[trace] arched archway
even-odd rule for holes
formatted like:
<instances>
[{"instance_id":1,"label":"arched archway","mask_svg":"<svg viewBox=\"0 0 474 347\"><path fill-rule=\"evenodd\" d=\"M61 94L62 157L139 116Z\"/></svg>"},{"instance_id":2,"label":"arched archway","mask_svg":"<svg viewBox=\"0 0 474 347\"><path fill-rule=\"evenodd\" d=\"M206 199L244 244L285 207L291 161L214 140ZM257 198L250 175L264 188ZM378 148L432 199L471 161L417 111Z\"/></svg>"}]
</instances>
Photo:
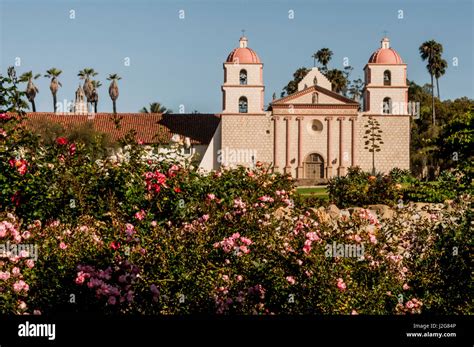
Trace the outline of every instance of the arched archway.
<instances>
[{"instance_id":1,"label":"arched archway","mask_svg":"<svg viewBox=\"0 0 474 347\"><path fill-rule=\"evenodd\" d=\"M322 156L316 153L310 153L306 158L304 162L304 177L307 179L323 179L325 174L324 165L324 160Z\"/></svg>"},{"instance_id":2,"label":"arched archway","mask_svg":"<svg viewBox=\"0 0 474 347\"><path fill-rule=\"evenodd\" d=\"M246 97L244 96L243 96L239 98L239 105L238 103L239 109L239 113L248 113L248 102Z\"/></svg>"}]
</instances>

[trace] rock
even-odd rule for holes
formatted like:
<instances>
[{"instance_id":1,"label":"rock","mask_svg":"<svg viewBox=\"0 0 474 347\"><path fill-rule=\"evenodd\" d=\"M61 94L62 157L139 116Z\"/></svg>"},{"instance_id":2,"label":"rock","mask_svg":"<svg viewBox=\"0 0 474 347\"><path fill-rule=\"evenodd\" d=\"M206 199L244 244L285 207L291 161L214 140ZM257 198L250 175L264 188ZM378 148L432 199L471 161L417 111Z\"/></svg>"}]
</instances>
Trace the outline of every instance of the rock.
<instances>
[{"instance_id":1,"label":"rock","mask_svg":"<svg viewBox=\"0 0 474 347\"><path fill-rule=\"evenodd\" d=\"M336 205L332 204L327 207L326 211L329 215L331 218L335 218L339 217L340 213L340 211L339 209Z\"/></svg>"},{"instance_id":2,"label":"rock","mask_svg":"<svg viewBox=\"0 0 474 347\"><path fill-rule=\"evenodd\" d=\"M274 212L274 216L279 220L284 219L291 220L290 213L291 215L291 209L288 207L280 207Z\"/></svg>"},{"instance_id":3,"label":"rock","mask_svg":"<svg viewBox=\"0 0 474 347\"><path fill-rule=\"evenodd\" d=\"M454 201L452 200L445 200L444 203L446 207L446 211L449 212L453 212L455 210L453 206L454 206Z\"/></svg>"},{"instance_id":4,"label":"rock","mask_svg":"<svg viewBox=\"0 0 474 347\"><path fill-rule=\"evenodd\" d=\"M415 202L414 205L415 209L418 210L422 210L427 209L425 208L431 204L429 203L419 202Z\"/></svg>"},{"instance_id":5,"label":"rock","mask_svg":"<svg viewBox=\"0 0 474 347\"><path fill-rule=\"evenodd\" d=\"M392 219L394 215L394 210L392 209L387 205L379 204L375 204L377 205L370 205L369 204L368 209L376 214L379 219Z\"/></svg>"},{"instance_id":6,"label":"rock","mask_svg":"<svg viewBox=\"0 0 474 347\"><path fill-rule=\"evenodd\" d=\"M363 208L359 207L350 207L346 209L349 211L350 215L351 215L356 212L356 213L360 211L361 210L363 210Z\"/></svg>"},{"instance_id":7,"label":"rock","mask_svg":"<svg viewBox=\"0 0 474 347\"><path fill-rule=\"evenodd\" d=\"M349 218L351 214L349 211L350 210L344 209L340 211L340 216L343 217L344 217L344 216Z\"/></svg>"}]
</instances>

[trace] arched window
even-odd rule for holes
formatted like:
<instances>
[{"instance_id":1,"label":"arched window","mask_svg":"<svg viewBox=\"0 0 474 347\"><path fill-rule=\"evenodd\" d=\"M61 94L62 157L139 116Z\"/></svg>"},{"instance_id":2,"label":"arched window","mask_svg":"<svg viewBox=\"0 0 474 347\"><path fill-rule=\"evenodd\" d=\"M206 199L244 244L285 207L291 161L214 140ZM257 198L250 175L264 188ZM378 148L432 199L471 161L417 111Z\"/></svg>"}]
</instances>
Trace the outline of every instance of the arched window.
<instances>
[{"instance_id":1,"label":"arched window","mask_svg":"<svg viewBox=\"0 0 474 347\"><path fill-rule=\"evenodd\" d=\"M391 114L392 112L392 102L390 98L387 97L383 99L383 114Z\"/></svg>"},{"instance_id":2,"label":"arched window","mask_svg":"<svg viewBox=\"0 0 474 347\"><path fill-rule=\"evenodd\" d=\"M240 85L247 85L247 71L244 69L243 68L240 72L239 77Z\"/></svg>"},{"instance_id":3,"label":"arched window","mask_svg":"<svg viewBox=\"0 0 474 347\"><path fill-rule=\"evenodd\" d=\"M384 73L384 85L390 86L391 84L391 72L389 70L385 70Z\"/></svg>"},{"instance_id":4,"label":"arched window","mask_svg":"<svg viewBox=\"0 0 474 347\"><path fill-rule=\"evenodd\" d=\"M247 113L248 111L248 102L246 97L242 96L239 100L239 113Z\"/></svg>"}]
</instances>

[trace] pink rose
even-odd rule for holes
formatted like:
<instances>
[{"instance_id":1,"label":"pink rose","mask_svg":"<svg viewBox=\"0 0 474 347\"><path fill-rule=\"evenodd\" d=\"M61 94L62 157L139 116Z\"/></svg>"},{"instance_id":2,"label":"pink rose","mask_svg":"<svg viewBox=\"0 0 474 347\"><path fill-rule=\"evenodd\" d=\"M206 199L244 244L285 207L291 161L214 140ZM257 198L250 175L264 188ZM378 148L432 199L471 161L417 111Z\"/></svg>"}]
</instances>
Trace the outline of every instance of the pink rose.
<instances>
[{"instance_id":1,"label":"pink rose","mask_svg":"<svg viewBox=\"0 0 474 347\"><path fill-rule=\"evenodd\" d=\"M26 260L26 266L31 269L32 268L33 268L35 264L34 265L34 260L30 259Z\"/></svg>"},{"instance_id":2,"label":"pink rose","mask_svg":"<svg viewBox=\"0 0 474 347\"><path fill-rule=\"evenodd\" d=\"M316 232L309 232L306 234L306 238L307 236L308 240L313 241L318 241L319 239L318 234L317 236Z\"/></svg>"},{"instance_id":3,"label":"pink rose","mask_svg":"<svg viewBox=\"0 0 474 347\"><path fill-rule=\"evenodd\" d=\"M307 254L311 251L312 247L309 245L304 244L306 245L303 247L303 251L306 255Z\"/></svg>"},{"instance_id":4,"label":"pink rose","mask_svg":"<svg viewBox=\"0 0 474 347\"><path fill-rule=\"evenodd\" d=\"M412 301L408 301L406 304L406 307L409 309L411 309L415 306L413 302Z\"/></svg>"},{"instance_id":5,"label":"pink rose","mask_svg":"<svg viewBox=\"0 0 474 347\"><path fill-rule=\"evenodd\" d=\"M404 289L402 290L408 290L410 288L408 284L406 283L405 283L402 288Z\"/></svg>"},{"instance_id":6,"label":"pink rose","mask_svg":"<svg viewBox=\"0 0 474 347\"><path fill-rule=\"evenodd\" d=\"M24 231L22 235L23 238L26 239L30 238L31 234L29 231Z\"/></svg>"},{"instance_id":7,"label":"pink rose","mask_svg":"<svg viewBox=\"0 0 474 347\"><path fill-rule=\"evenodd\" d=\"M10 277L10 272L6 271L8 272L4 272L0 271L0 280L8 280Z\"/></svg>"},{"instance_id":8,"label":"pink rose","mask_svg":"<svg viewBox=\"0 0 474 347\"><path fill-rule=\"evenodd\" d=\"M370 242L373 244L377 244L377 240L375 236L376 235L370 235Z\"/></svg>"},{"instance_id":9,"label":"pink rose","mask_svg":"<svg viewBox=\"0 0 474 347\"><path fill-rule=\"evenodd\" d=\"M338 278L337 281L337 286L340 291L345 291L346 289L346 285L343 280L342 278Z\"/></svg>"},{"instance_id":10,"label":"pink rose","mask_svg":"<svg viewBox=\"0 0 474 347\"><path fill-rule=\"evenodd\" d=\"M17 276L20 275L20 269L18 267L14 267L12 270L12 272L13 276Z\"/></svg>"},{"instance_id":11,"label":"pink rose","mask_svg":"<svg viewBox=\"0 0 474 347\"><path fill-rule=\"evenodd\" d=\"M13 290L17 293L23 290L28 291L29 287L23 280L19 280L13 284Z\"/></svg>"},{"instance_id":12,"label":"pink rose","mask_svg":"<svg viewBox=\"0 0 474 347\"><path fill-rule=\"evenodd\" d=\"M18 306L20 310L25 310L27 307L26 303L23 301L19 301L19 305Z\"/></svg>"},{"instance_id":13,"label":"pink rose","mask_svg":"<svg viewBox=\"0 0 474 347\"><path fill-rule=\"evenodd\" d=\"M76 145L73 143L71 143L69 147L69 153L72 157L76 152L76 148L77 149Z\"/></svg>"},{"instance_id":14,"label":"pink rose","mask_svg":"<svg viewBox=\"0 0 474 347\"><path fill-rule=\"evenodd\" d=\"M116 300L115 296L110 296L108 300L108 304L110 305L114 305L116 304Z\"/></svg>"},{"instance_id":15,"label":"pink rose","mask_svg":"<svg viewBox=\"0 0 474 347\"><path fill-rule=\"evenodd\" d=\"M143 210L140 211L135 213L135 218L137 218L139 220L143 220L146 215L146 212Z\"/></svg>"},{"instance_id":16,"label":"pink rose","mask_svg":"<svg viewBox=\"0 0 474 347\"><path fill-rule=\"evenodd\" d=\"M222 278L224 281L228 281L229 280L229 276L227 275L223 275Z\"/></svg>"},{"instance_id":17,"label":"pink rose","mask_svg":"<svg viewBox=\"0 0 474 347\"><path fill-rule=\"evenodd\" d=\"M286 279L287 280L289 284L294 285L296 282L293 276L287 276Z\"/></svg>"},{"instance_id":18,"label":"pink rose","mask_svg":"<svg viewBox=\"0 0 474 347\"><path fill-rule=\"evenodd\" d=\"M243 276L239 275L236 276L237 281L239 281L239 282L243 280Z\"/></svg>"},{"instance_id":19,"label":"pink rose","mask_svg":"<svg viewBox=\"0 0 474 347\"><path fill-rule=\"evenodd\" d=\"M252 242L249 238L242 237L240 238L241 242L242 242L246 245L248 246L253 243Z\"/></svg>"},{"instance_id":20,"label":"pink rose","mask_svg":"<svg viewBox=\"0 0 474 347\"><path fill-rule=\"evenodd\" d=\"M251 251L245 246L240 246L240 250L245 254L247 254Z\"/></svg>"},{"instance_id":21,"label":"pink rose","mask_svg":"<svg viewBox=\"0 0 474 347\"><path fill-rule=\"evenodd\" d=\"M60 246L59 244L60 249L64 250L68 247L64 242L60 242Z\"/></svg>"},{"instance_id":22,"label":"pink rose","mask_svg":"<svg viewBox=\"0 0 474 347\"><path fill-rule=\"evenodd\" d=\"M210 193L212 194L207 194L207 198L210 200L214 200L216 198L215 194L214 194Z\"/></svg>"}]
</instances>

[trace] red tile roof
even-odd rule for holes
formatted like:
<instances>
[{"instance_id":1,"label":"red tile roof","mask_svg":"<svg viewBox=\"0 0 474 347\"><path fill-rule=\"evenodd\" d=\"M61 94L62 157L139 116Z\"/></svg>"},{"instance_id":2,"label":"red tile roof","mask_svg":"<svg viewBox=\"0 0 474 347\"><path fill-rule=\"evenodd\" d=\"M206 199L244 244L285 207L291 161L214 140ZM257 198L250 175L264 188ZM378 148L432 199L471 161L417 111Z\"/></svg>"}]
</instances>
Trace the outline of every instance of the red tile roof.
<instances>
[{"instance_id":1,"label":"red tile roof","mask_svg":"<svg viewBox=\"0 0 474 347\"><path fill-rule=\"evenodd\" d=\"M83 124L92 123L94 130L108 134L112 140L117 140L121 138L131 130L136 130L136 139L148 144L153 143L168 143L173 135L178 134L190 138L192 144L209 144L220 121L220 116L215 114L167 114L145 113L119 113L115 116L120 119L120 128L117 129L114 119L114 114L110 113L101 113L85 115L73 114L66 114L43 113L38 112L34 113L27 113L26 127L33 130L37 126L44 120L60 124L67 130Z\"/></svg>"}]
</instances>

